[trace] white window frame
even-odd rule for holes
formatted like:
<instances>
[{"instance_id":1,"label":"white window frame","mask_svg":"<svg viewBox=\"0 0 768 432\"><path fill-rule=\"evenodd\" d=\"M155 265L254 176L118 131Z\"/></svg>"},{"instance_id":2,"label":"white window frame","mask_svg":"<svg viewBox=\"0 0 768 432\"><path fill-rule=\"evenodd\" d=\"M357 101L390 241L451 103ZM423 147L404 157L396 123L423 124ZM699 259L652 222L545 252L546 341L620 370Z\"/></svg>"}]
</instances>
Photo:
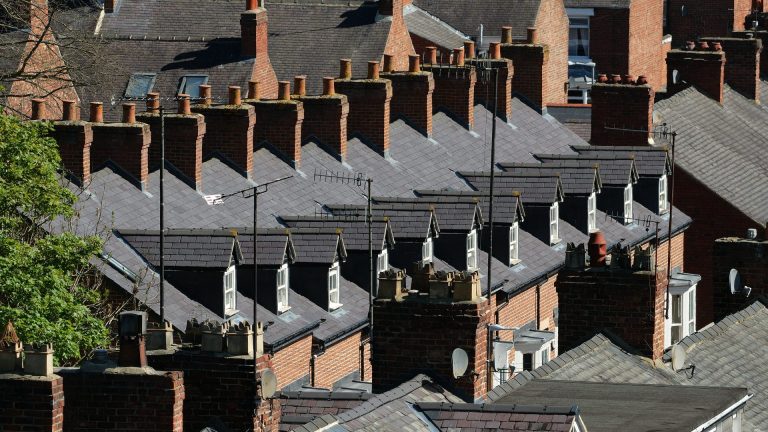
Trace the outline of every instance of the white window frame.
<instances>
[{"instance_id":1,"label":"white window frame","mask_svg":"<svg viewBox=\"0 0 768 432\"><path fill-rule=\"evenodd\" d=\"M578 10L574 9L568 9L568 16L569 21L568 28L568 55L569 59L584 62L591 61L590 53L591 35L591 21L590 17L595 13L589 9ZM585 55L571 55L570 49L571 45L571 29L586 29L587 32L586 36L586 51ZM575 20L586 20L586 22L576 23L572 22Z\"/></svg>"},{"instance_id":2,"label":"white window frame","mask_svg":"<svg viewBox=\"0 0 768 432\"><path fill-rule=\"evenodd\" d=\"M559 203L555 202L549 209L549 222L550 244L552 245L556 244L560 242L559 233Z\"/></svg>"},{"instance_id":3,"label":"white window frame","mask_svg":"<svg viewBox=\"0 0 768 432\"><path fill-rule=\"evenodd\" d=\"M384 248L377 256L377 275L389 269L388 253L388 249Z\"/></svg>"},{"instance_id":4,"label":"white window frame","mask_svg":"<svg viewBox=\"0 0 768 432\"><path fill-rule=\"evenodd\" d=\"M328 291L329 309L334 310L340 308L342 305L340 301L340 274L339 263L335 262L329 269L328 274Z\"/></svg>"},{"instance_id":5,"label":"white window frame","mask_svg":"<svg viewBox=\"0 0 768 432\"><path fill-rule=\"evenodd\" d=\"M668 210L668 179L666 175L663 175L659 181L659 193L658 197L659 201L659 214Z\"/></svg>"},{"instance_id":6,"label":"white window frame","mask_svg":"<svg viewBox=\"0 0 768 432\"><path fill-rule=\"evenodd\" d=\"M433 262L434 256L434 246L432 237L428 237L422 244L422 261L424 264Z\"/></svg>"},{"instance_id":7,"label":"white window frame","mask_svg":"<svg viewBox=\"0 0 768 432\"><path fill-rule=\"evenodd\" d=\"M285 263L277 270L276 279L277 301L278 305L278 312L281 313L290 309L289 300L289 268L287 263Z\"/></svg>"},{"instance_id":8,"label":"white window frame","mask_svg":"<svg viewBox=\"0 0 768 432\"><path fill-rule=\"evenodd\" d=\"M627 225L633 223L633 188L631 183L624 188L623 194L624 206L623 204L624 220L624 224Z\"/></svg>"},{"instance_id":9,"label":"white window frame","mask_svg":"<svg viewBox=\"0 0 768 432\"><path fill-rule=\"evenodd\" d=\"M521 261L519 258L519 226L518 222L514 222L510 227L509 236L509 266L513 266Z\"/></svg>"},{"instance_id":10,"label":"white window frame","mask_svg":"<svg viewBox=\"0 0 768 432\"><path fill-rule=\"evenodd\" d=\"M478 267L478 262L477 239L477 229L472 229L466 237L466 265L467 271L475 271Z\"/></svg>"},{"instance_id":11,"label":"white window frame","mask_svg":"<svg viewBox=\"0 0 768 432\"><path fill-rule=\"evenodd\" d=\"M237 307L237 293L236 268L233 264L226 269L223 278L224 309L226 315L231 315L237 312L236 305Z\"/></svg>"},{"instance_id":12,"label":"white window frame","mask_svg":"<svg viewBox=\"0 0 768 432\"><path fill-rule=\"evenodd\" d=\"M669 318L665 318L664 346L667 348L679 342L684 338L696 332L696 284L683 291L671 292L669 298ZM679 328L679 340L673 339L672 332L674 328Z\"/></svg>"},{"instance_id":13,"label":"white window frame","mask_svg":"<svg viewBox=\"0 0 768 432\"><path fill-rule=\"evenodd\" d=\"M593 192L588 198L587 202L588 230L590 233L597 230L596 221L597 221L597 217L596 213L597 209L596 200L596 193Z\"/></svg>"}]
</instances>

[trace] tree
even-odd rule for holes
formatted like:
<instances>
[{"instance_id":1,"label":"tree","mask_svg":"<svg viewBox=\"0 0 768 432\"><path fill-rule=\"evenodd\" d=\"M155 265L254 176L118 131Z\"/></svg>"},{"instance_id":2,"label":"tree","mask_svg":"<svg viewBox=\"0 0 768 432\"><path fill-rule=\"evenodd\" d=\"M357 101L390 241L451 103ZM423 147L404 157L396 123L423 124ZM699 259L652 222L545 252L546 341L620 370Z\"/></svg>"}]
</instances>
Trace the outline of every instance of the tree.
<instances>
[{"instance_id":1,"label":"tree","mask_svg":"<svg viewBox=\"0 0 768 432\"><path fill-rule=\"evenodd\" d=\"M74 364L96 347L109 345L108 328L96 312L104 302L90 277L94 272L88 261L101 250L101 240L97 235L81 237L71 232L51 232L50 228L55 220L70 219L74 217L73 207L76 197L64 184L58 171L61 163L56 143L48 135L50 124L43 122L23 122L13 117L0 114L0 191L0 324L12 320L21 340L25 342L53 342L56 362L62 365Z\"/></svg>"}]
</instances>

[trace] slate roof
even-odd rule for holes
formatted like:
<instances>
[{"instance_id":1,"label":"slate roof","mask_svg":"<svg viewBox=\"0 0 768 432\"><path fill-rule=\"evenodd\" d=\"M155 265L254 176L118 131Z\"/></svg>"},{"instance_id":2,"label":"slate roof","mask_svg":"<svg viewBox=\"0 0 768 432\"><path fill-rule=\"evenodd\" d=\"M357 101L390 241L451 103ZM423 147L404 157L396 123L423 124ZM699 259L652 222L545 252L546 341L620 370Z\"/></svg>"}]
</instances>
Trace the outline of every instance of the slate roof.
<instances>
[{"instance_id":1,"label":"slate roof","mask_svg":"<svg viewBox=\"0 0 768 432\"><path fill-rule=\"evenodd\" d=\"M296 249L291 238L288 234L287 230L273 229L259 229L257 241L258 245L258 252L257 259L259 264L277 266L282 265L286 260L293 261L296 256ZM253 229L238 229L238 237L243 257L243 263L246 265L253 262Z\"/></svg>"},{"instance_id":2,"label":"slate roof","mask_svg":"<svg viewBox=\"0 0 768 432\"><path fill-rule=\"evenodd\" d=\"M454 196L445 195L443 196L424 196L416 198L402 198L374 197L376 207L383 205L387 207L392 206L407 206L425 204L433 208L438 219L438 223L441 231L446 231L469 232L476 225L482 227L483 221L483 216L477 198L472 197Z\"/></svg>"},{"instance_id":3,"label":"slate roof","mask_svg":"<svg viewBox=\"0 0 768 432\"><path fill-rule=\"evenodd\" d=\"M434 208L430 205L423 203L408 203L404 204L388 203L372 206L372 212L374 216L385 217L389 220L395 239L406 239L422 241L428 237L440 232ZM361 205L337 205L331 204L326 206L337 216L345 217L350 215L355 216L360 214L365 215L366 207Z\"/></svg>"},{"instance_id":4,"label":"slate roof","mask_svg":"<svg viewBox=\"0 0 768 432\"><path fill-rule=\"evenodd\" d=\"M405 6L404 11L404 20L409 32L436 44L449 49L463 47L463 42L470 39L468 36L462 33L441 20L437 17L414 5L410 4ZM421 55L424 53L416 53Z\"/></svg>"},{"instance_id":5,"label":"slate roof","mask_svg":"<svg viewBox=\"0 0 768 432\"><path fill-rule=\"evenodd\" d=\"M519 194L514 193L507 190L499 189L494 189L494 223L511 224L517 221L522 221L525 215L524 208ZM428 200L440 197L466 197L477 200L483 215L486 215L485 223L488 223L489 207L489 203L488 194L480 191L458 191L436 190L415 190L417 196L422 197Z\"/></svg>"},{"instance_id":6,"label":"slate roof","mask_svg":"<svg viewBox=\"0 0 768 432\"><path fill-rule=\"evenodd\" d=\"M321 228L298 228L291 230L291 236L294 246L298 252L296 259L296 263L316 263L331 264L337 261L342 261L346 259L346 251L341 232L335 229Z\"/></svg>"},{"instance_id":7,"label":"slate roof","mask_svg":"<svg viewBox=\"0 0 768 432\"><path fill-rule=\"evenodd\" d=\"M582 107L570 105L562 105L558 106L547 106L547 113L553 116L561 123L585 141L590 143L591 137L591 106L586 107Z\"/></svg>"},{"instance_id":8,"label":"slate roof","mask_svg":"<svg viewBox=\"0 0 768 432\"><path fill-rule=\"evenodd\" d=\"M419 403L415 406L424 413L439 430L448 432L495 431L560 431L569 432L574 430L574 422L577 422L580 410L575 406L537 406L532 403L526 403L519 405L451 403L433 403L425 402Z\"/></svg>"},{"instance_id":9,"label":"slate roof","mask_svg":"<svg viewBox=\"0 0 768 432\"><path fill-rule=\"evenodd\" d=\"M577 155L537 154L536 156L543 162L570 161L579 162L589 166L597 165L599 170L600 177L603 185L608 186L624 186L636 182L638 177L633 158L629 156L620 159L612 155L605 156L601 155L581 154Z\"/></svg>"},{"instance_id":10,"label":"slate roof","mask_svg":"<svg viewBox=\"0 0 768 432\"><path fill-rule=\"evenodd\" d=\"M589 431L604 432L620 431L641 432L656 430L687 431L696 429L744 398L747 393L746 388L683 386L676 385L612 383L577 381L565 381L546 379L536 379L494 401L494 404L539 404L554 405L573 404L578 406Z\"/></svg>"},{"instance_id":11,"label":"slate roof","mask_svg":"<svg viewBox=\"0 0 768 432\"><path fill-rule=\"evenodd\" d=\"M501 165L504 170L515 175L523 176L527 175L534 176L549 176L554 175L560 177L561 184L565 195L587 195L600 190L602 184L597 165L584 161L576 160L578 161L565 160L540 164L518 163L503 164Z\"/></svg>"},{"instance_id":12,"label":"slate roof","mask_svg":"<svg viewBox=\"0 0 768 432\"><path fill-rule=\"evenodd\" d=\"M677 133L675 162L677 166L757 223L763 225L768 218L768 165L768 156L764 151L768 143L768 133L763 126L768 120L768 110L746 98L726 85L724 92L724 101L722 105L699 92L696 88L691 87L655 104L654 111L657 121L669 124ZM728 167L727 175L722 174L722 167Z\"/></svg>"},{"instance_id":13,"label":"slate roof","mask_svg":"<svg viewBox=\"0 0 768 432\"><path fill-rule=\"evenodd\" d=\"M364 218L325 217L319 216L280 216L281 221L291 228L303 228L336 229L342 230L345 248L349 251L368 251L368 229ZM393 247L395 243L390 224L386 218L373 218L372 223L372 246L374 251L381 252L386 245Z\"/></svg>"},{"instance_id":14,"label":"slate roof","mask_svg":"<svg viewBox=\"0 0 768 432\"><path fill-rule=\"evenodd\" d=\"M436 16L453 27L470 36L479 36L479 26L483 23L485 36L500 36L502 26L512 25L514 39L525 39L527 28L535 25L540 6L542 0L519 0L512 2L501 0L475 0L471 2L456 0L413 0L415 5Z\"/></svg>"},{"instance_id":15,"label":"slate roof","mask_svg":"<svg viewBox=\"0 0 768 432\"><path fill-rule=\"evenodd\" d=\"M495 173L494 190L498 189L507 192L516 192L520 193L522 199L525 204L536 205L547 205L551 206L554 202L561 201L563 197L562 183L559 177L553 173L544 173L540 175L526 174L519 174L515 172L510 172L506 173ZM486 172L470 172L460 171L459 173L468 183L472 187L480 191L488 191L490 187L490 173Z\"/></svg>"},{"instance_id":16,"label":"slate roof","mask_svg":"<svg viewBox=\"0 0 768 432\"><path fill-rule=\"evenodd\" d=\"M288 431L298 425L302 425L310 422L316 418L325 415L336 415L358 406L373 397L372 393L348 391L333 391L312 389L304 391L283 391L274 396L280 400L281 412L281 431Z\"/></svg>"},{"instance_id":17,"label":"slate roof","mask_svg":"<svg viewBox=\"0 0 768 432\"><path fill-rule=\"evenodd\" d=\"M233 258L242 261L239 247L232 232L225 230L187 230L171 229L166 232L164 249L165 265L171 268L226 268L233 262ZM160 253L160 236L159 231L149 230L120 230L119 235L127 242L153 266L159 269Z\"/></svg>"},{"instance_id":18,"label":"slate roof","mask_svg":"<svg viewBox=\"0 0 768 432\"><path fill-rule=\"evenodd\" d=\"M650 359L637 355L630 349L623 349L624 342L614 336L598 335L531 372L525 371L490 392L488 397L493 401L499 400L535 379L543 379L622 383L655 384L674 384L688 386L743 387L755 396L747 403L743 426L743 430L751 430L768 424L768 371L764 360L768 354L768 347L764 342L768 337L768 311L762 299L742 310L683 339L680 343L687 352L687 364L696 364L696 369L692 379L687 371L672 371L669 355L665 355L663 362L653 363Z\"/></svg>"},{"instance_id":19,"label":"slate roof","mask_svg":"<svg viewBox=\"0 0 768 432\"><path fill-rule=\"evenodd\" d=\"M608 158L613 157L617 159L633 158L639 177L659 177L663 175L667 175L671 173L671 165L668 148L664 147L638 146L574 146L573 148L582 155L597 156L600 158Z\"/></svg>"},{"instance_id":20,"label":"slate roof","mask_svg":"<svg viewBox=\"0 0 768 432\"><path fill-rule=\"evenodd\" d=\"M565 0L564 2L566 7L571 8L601 8L624 9L630 8L632 1L630 0Z\"/></svg>"}]
</instances>

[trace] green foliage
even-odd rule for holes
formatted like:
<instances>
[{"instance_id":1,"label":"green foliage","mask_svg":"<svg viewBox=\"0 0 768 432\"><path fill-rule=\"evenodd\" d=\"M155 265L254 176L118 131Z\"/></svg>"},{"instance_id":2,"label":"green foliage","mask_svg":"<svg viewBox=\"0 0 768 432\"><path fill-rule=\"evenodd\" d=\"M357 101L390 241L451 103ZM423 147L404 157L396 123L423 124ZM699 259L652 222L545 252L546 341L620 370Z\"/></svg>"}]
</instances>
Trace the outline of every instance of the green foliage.
<instances>
[{"instance_id":1,"label":"green foliage","mask_svg":"<svg viewBox=\"0 0 768 432\"><path fill-rule=\"evenodd\" d=\"M108 344L108 333L105 325L93 312L101 301L99 292L88 285L89 259L100 250L101 242L98 237L80 237L68 232L51 234L44 229L46 223L58 218L72 218L75 195L61 184L58 172L60 161L56 142L47 136L49 125L38 122L23 122L11 117L0 115L0 171L0 324L12 319L22 342L53 342L57 364L72 364L94 348Z\"/></svg>"}]
</instances>

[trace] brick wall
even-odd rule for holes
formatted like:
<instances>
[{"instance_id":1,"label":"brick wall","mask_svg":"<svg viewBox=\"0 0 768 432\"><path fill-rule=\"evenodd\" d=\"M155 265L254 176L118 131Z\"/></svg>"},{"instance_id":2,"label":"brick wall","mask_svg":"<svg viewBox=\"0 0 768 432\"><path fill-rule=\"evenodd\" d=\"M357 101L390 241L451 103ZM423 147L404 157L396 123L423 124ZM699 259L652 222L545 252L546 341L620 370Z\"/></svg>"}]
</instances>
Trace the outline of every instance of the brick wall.
<instances>
[{"instance_id":1,"label":"brick wall","mask_svg":"<svg viewBox=\"0 0 768 432\"><path fill-rule=\"evenodd\" d=\"M408 55L417 53L416 52L403 17L403 8L404 4L403 0L387 0L391 2L392 12L392 21L384 50L384 54L389 54L394 56L393 63L395 70L407 70L408 64Z\"/></svg>"},{"instance_id":2,"label":"brick wall","mask_svg":"<svg viewBox=\"0 0 768 432\"><path fill-rule=\"evenodd\" d=\"M525 100L539 109L544 106L547 96L546 89L551 88L548 82L549 76L546 72L550 54L548 45L519 43L521 44L501 44L502 57L512 60L514 67L514 74L512 84L514 93L522 96ZM563 97L561 100L553 103L564 103ZM559 84L563 86L564 82Z\"/></svg>"},{"instance_id":3,"label":"brick wall","mask_svg":"<svg viewBox=\"0 0 768 432\"><path fill-rule=\"evenodd\" d=\"M666 290L666 273L634 272L622 269L605 269L581 271L560 271L556 284L559 300L559 351L564 352L575 347L604 329L609 329L641 353L657 360L662 355L664 346L664 309Z\"/></svg>"},{"instance_id":4,"label":"brick wall","mask_svg":"<svg viewBox=\"0 0 768 432\"><path fill-rule=\"evenodd\" d=\"M756 299L768 295L768 252L768 243L764 240L751 240L733 237L717 239L714 244L713 259L713 265L714 273L713 277L714 293L713 300L715 313L714 317L715 321L721 320L726 316L742 309ZM753 290L748 298L742 293L731 294L729 282L729 275L732 268L738 270L742 283Z\"/></svg>"},{"instance_id":5,"label":"brick wall","mask_svg":"<svg viewBox=\"0 0 768 432\"><path fill-rule=\"evenodd\" d=\"M453 66L434 64L436 65L425 65L424 69L432 72L435 82L435 87L433 95L433 112L446 111L456 122L471 130L474 125L474 95L477 78L475 68L457 68Z\"/></svg>"},{"instance_id":6,"label":"brick wall","mask_svg":"<svg viewBox=\"0 0 768 432\"><path fill-rule=\"evenodd\" d=\"M590 38L589 42L590 56L596 64L596 73L615 74L629 74L630 39L630 9L596 8L594 16L590 18Z\"/></svg>"},{"instance_id":7,"label":"brick wall","mask_svg":"<svg viewBox=\"0 0 768 432\"><path fill-rule=\"evenodd\" d=\"M250 79L259 82L261 95L266 98L276 98L278 91L277 79L268 54L268 12L263 8L258 8L251 11L247 11L241 14L241 29L242 51L243 56L247 58L254 58L252 70Z\"/></svg>"},{"instance_id":8,"label":"brick wall","mask_svg":"<svg viewBox=\"0 0 768 432\"><path fill-rule=\"evenodd\" d=\"M432 98L435 87L435 82L431 72L419 72L417 73L383 73L382 77L392 81L392 97L390 105L390 122L402 117L409 121L407 122L428 137L432 135L432 119L433 103Z\"/></svg>"},{"instance_id":9,"label":"brick wall","mask_svg":"<svg viewBox=\"0 0 768 432\"><path fill-rule=\"evenodd\" d=\"M649 85L617 84L598 83L592 86L591 144L595 145L626 146L641 146L649 144L649 135L653 128L652 117L655 92ZM648 131L642 132L611 130L610 128L630 129ZM620 110L615 109L620 106Z\"/></svg>"},{"instance_id":10,"label":"brick wall","mask_svg":"<svg viewBox=\"0 0 768 432\"><path fill-rule=\"evenodd\" d=\"M662 51L663 23L663 0L633 0L629 13L629 41L628 48L629 56L627 73L634 76L645 75L652 88L659 89L666 80L664 73L665 58ZM607 73L626 73L624 72L611 72Z\"/></svg>"},{"instance_id":11,"label":"brick wall","mask_svg":"<svg viewBox=\"0 0 768 432\"><path fill-rule=\"evenodd\" d=\"M748 98L759 102L760 90L760 65L762 46L762 40L758 39L728 38L702 38L710 43L717 42L721 43L723 50L725 51L726 59L724 71L724 80L732 88Z\"/></svg>"},{"instance_id":12,"label":"brick wall","mask_svg":"<svg viewBox=\"0 0 768 432\"><path fill-rule=\"evenodd\" d=\"M720 103L723 101L723 86L725 74L724 66L726 61L724 52L698 49L696 50L671 50L667 56L668 90L673 92L690 84L696 86L701 92ZM672 75L677 70L679 83L675 84Z\"/></svg>"},{"instance_id":13,"label":"brick wall","mask_svg":"<svg viewBox=\"0 0 768 432\"><path fill-rule=\"evenodd\" d=\"M64 410L65 403L63 385L63 378L57 375L42 377L12 374L0 374L0 430L7 432L36 431L59 432L63 430Z\"/></svg>"},{"instance_id":14,"label":"brick wall","mask_svg":"<svg viewBox=\"0 0 768 432\"><path fill-rule=\"evenodd\" d=\"M254 128L256 120L255 109L249 105L232 106L232 105L212 106L197 105L192 107L192 111L204 115L206 124L206 133L203 140L203 156L206 157L215 152L221 153L245 173L252 173L253 163Z\"/></svg>"},{"instance_id":15,"label":"brick wall","mask_svg":"<svg viewBox=\"0 0 768 432\"><path fill-rule=\"evenodd\" d=\"M668 7L668 28L676 47L688 40L695 40L702 36L728 36L731 30L744 30L746 18L751 12L752 0L669 0ZM682 7L685 7L685 15L682 14Z\"/></svg>"},{"instance_id":16,"label":"brick wall","mask_svg":"<svg viewBox=\"0 0 768 432\"><path fill-rule=\"evenodd\" d=\"M301 147L302 125L304 118L303 104L299 101L289 100L269 100L267 101L247 101L256 108L257 121L254 131L254 142L258 144L263 142L267 142L280 152L295 168L299 168L301 160Z\"/></svg>"},{"instance_id":17,"label":"brick wall","mask_svg":"<svg viewBox=\"0 0 768 432\"><path fill-rule=\"evenodd\" d=\"M348 119L348 134L362 136L362 140L384 155L389 151L390 137L390 129L389 125L390 115L390 104L393 92L391 82L385 79L371 80L354 80L338 78L335 82L336 92L347 95L350 107Z\"/></svg>"},{"instance_id":18,"label":"brick wall","mask_svg":"<svg viewBox=\"0 0 768 432\"><path fill-rule=\"evenodd\" d=\"M308 335L282 348L274 354L273 361L278 382L278 389L290 384L299 379L306 376L310 373L310 360L312 353L312 336Z\"/></svg>"},{"instance_id":19,"label":"brick wall","mask_svg":"<svg viewBox=\"0 0 768 432\"><path fill-rule=\"evenodd\" d=\"M563 103L567 103L565 85L568 81L568 30L569 22L562 0L542 0L540 4L536 22L538 41L548 47L548 60L544 71L546 78L543 82L543 105ZM513 86L519 83L518 79L513 81ZM517 64L513 65L517 68Z\"/></svg>"},{"instance_id":20,"label":"brick wall","mask_svg":"<svg viewBox=\"0 0 768 432\"><path fill-rule=\"evenodd\" d=\"M112 160L117 165L131 175L145 187L148 180L148 154L151 137L149 126L142 123L127 124L123 123L92 123L93 143L91 149L91 168L97 168L108 160Z\"/></svg>"},{"instance_id":21,"label":"brick wall","mask_svg":"<svg viewBox=\"0 0 768 432\"><path fill-rule=\"evenodd\" d=\"M76 121L72 122L55 122L52 135L59 147L59 151L62 161L62 165L85 184L89 184L91 171L90 164L90 152L93 139L93 132L89 123L85 122Z\"/></svg>"},{"instance_id":22,"label":"brick wall","mask_svg":"<svg viewBox=\"0 0 768 432\"><path fill-rule=\"evenodd\" d=\"M191 115L173 114L166 114L165 119L165 159L179 170L186 178L190 182L199 189L202 184L202 159L203 143L206 130L206 124L203 116L198 114ZM148 124L151 130L152 144L149 150L149 167L159 168L161 156L161 128L160 115L152 113L143 113L136 116L138 121Z\"/></svg>"},{"instance_id":23,"label":"brick wall","mask_svg":"<svg viewBox=\"0 0 768 432\"><path fill-rule=\"evenodd\" d=\"M673 269L678 268L683 272L685 268L685 233L680 233L674 236L673 235L672 244L671 267ZM669 241L663 241L659 246L656 252L656 260L658 271L666 271L667 266ZM667 227L659 228L665 233Z\"/></svg>"},{"instance_id":24,"label":"brick wall","mask_svg":"<svg viewBox=\"0 0 768 432\"><path fill-rule=\"evenodd\" d=\"M313 137L329 148L342 160L346 158L347 146L347 124L350 107L346 95L309 96L294 97L303 103L305 116L302 125L302 142Z\"/></svg>"},{"instance_id":25,"label":"brick wall","mask_svg":"<svg viewBox=\"0 0 768 432\"><path fill-rule=\"evenodd\" d=\"M325 349L323 353L317 356L315 360L315 367L314 374L315 378L314 387L326 388L330 389L336 381L356 371L360 371L360 346L362 333L358 332L349 336Z\"/></svg>"},{"instance_id":26,"label":"brick wall","mask_svg":"<svg viewBox=\"0 0 768 432\"><path fill-rule=\"evenodd\" d=\"M440 41L431 41L423 38L415 34L411 33L410 37L414 47L415 53L424 58L427 54L427 47L433 46L438 49L438 58L440 58L441 53L445 56L452 51L452 49L459 47L450 47L444 46L438 43Z\"/></svg>"},{"instance_id":27,"label":"brick wall","mask_svg":"<svg viewBox=\"0 0 768 432\"><path fill-rule=\"evenodd\" d=\"M363 350L363 360L362 364L363 366L363 370L361 370L361 380L366 381L371 381L373 373L371 357L371 346L370 339L366 338L364 341Z\"/></svg>"},{"instance_id":28,"label":"brick wall","mask_svg":"<svg viewBox=\"0 0 768 432\"><path fill-rule=\"evenodd\" d=\"M758 31L749 31L733 32L732 36L737 38L748 39L752 37L759 39L762 43L763 48L760 55L760 74L764 75L768 74L768 49L765 48L768 43L768 31L764 30L760 30Z\"/></svg>"},{"instance_id":29,"label":"brick wall","mask_svg":"<svg viewBox=\"0 0 768 432\"><path fill-rule=\"evenodd\" d=\"M457 393L470 400L485 396L486 391L487 325L493 321L492 304L484 297L476 302L451 303L430 301L420 298L401 301L377 300L374 306L375 326L373 342L373 391L377 393L393 388L421 372L429 373L448 385L455 388ZM457 380L452 377L451 355L454 348L462 348L468 353L469 361L468 371L473 371L480 375L474 376L470 375Z\"/></svg>"},{"instance_id":30,"label":"brick wall","mask_svg":"<svg viewBox=\"0 0 768 432\"><path fill-rule=\"evenodd\" d=\"M693 225L685 233L685 268L687 272L700 274L702 279L697 286L697 324L700 328L713 321L716 315L713 306L713 275L712 260L714 243L717 238L743 236L748 228L760 228L759 224L749 218L724 199L712 191L678 166L675 170L675 205L694 220Z\"/></svg>"},{"instance_id":31,"label":"brick wall","mask_svg":"<svg viewBox=\"0 0 768 432\"><path fill-rule=\"evenodd\" d=\"M498 117L510 122L512 114L512 85L514 73L514 68L512 62L508 59L496 59L492 60L483 60L486 64L490 63L490 67L497 70L498 76L496 108ZM484 104L489 111L493 111L494 98L493 93L493 86L489 83L478 82L475 87L475 104ZM468 63L473 64L478 63L470 59Z\"/></svg>"},{"instance_id":32,"label":"brick wall","mask_svg":"<svg viewBox=\"0 0 768 432\"><path fill-rule=\"evenodd\" d=\"M182 372L158 372L137 368L116 368L103 371L86 372L81 369L62 370L66 403L64 414L64 423L66 431L100 431L104 430L119 431L183 431L184 381Z\"/></svg>"}]
</instances>

